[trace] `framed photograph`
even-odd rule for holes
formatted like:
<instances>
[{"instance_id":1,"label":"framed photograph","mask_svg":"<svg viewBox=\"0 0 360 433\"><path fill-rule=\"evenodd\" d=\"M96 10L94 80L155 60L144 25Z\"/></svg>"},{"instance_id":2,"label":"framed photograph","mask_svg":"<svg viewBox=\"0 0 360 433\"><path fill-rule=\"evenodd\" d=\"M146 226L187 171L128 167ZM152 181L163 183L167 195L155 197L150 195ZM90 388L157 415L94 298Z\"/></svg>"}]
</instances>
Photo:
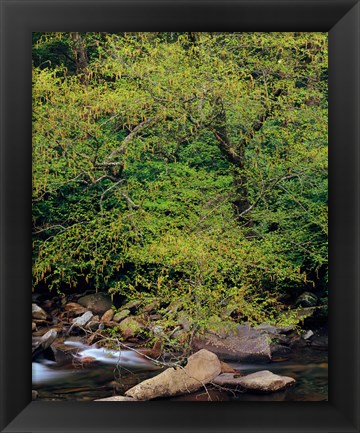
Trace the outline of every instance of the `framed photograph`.
<instances>
[{"instance_id":1,"label":"framed photograph","mask_svg":"<svg viewBox=\"0 0 360 433\"><path fill-rule=\"evenodd\" d=\"M360 7L358 1L244 1L89 1L1 1L2 134L1 149L1 431L6 432L138 432L156 431L193 432L325 431L350 433L359 431L359 97Z\"/></svg>"}]
</instances>

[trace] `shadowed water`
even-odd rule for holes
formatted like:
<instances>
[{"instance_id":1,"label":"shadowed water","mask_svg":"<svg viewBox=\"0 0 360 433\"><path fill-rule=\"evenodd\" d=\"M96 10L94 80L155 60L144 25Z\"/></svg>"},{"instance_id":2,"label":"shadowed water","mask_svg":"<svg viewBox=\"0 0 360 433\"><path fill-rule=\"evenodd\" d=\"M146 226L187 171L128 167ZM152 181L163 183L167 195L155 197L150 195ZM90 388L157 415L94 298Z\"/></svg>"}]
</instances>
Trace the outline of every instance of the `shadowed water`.
<instances>
[{"instance_id":1,"label":"shadowed water","mask_svg":"<svg viewBox=\"0 0 360 433\"><path fill-rule=\"evenodd\" d=\"M53 361L43 360L32 363L33 379L33 388L39 392L39 399L48 400L78 400L87 401L111 396L116 394L121 395L128 389L138 383L159 373L162 370L140 354L130 350L113 351L93 346L87 346L77 341L68 341L64 343L74 349L72 358L65 363L59 364ZM273 362L265 365L234 363L229 363L233 368L238 369L243 375L266 369L278 374L292 377L297 380L296 385L282 392L262 395L258 394L236 393L210 388L170 399L176 401L202 401L211 399L217 401L235 400L244 401L323 401L328 399L328 375L327 352L309 348L298 353L293 353L290 357L279 362Z\"/></svg>"}]
</instances>

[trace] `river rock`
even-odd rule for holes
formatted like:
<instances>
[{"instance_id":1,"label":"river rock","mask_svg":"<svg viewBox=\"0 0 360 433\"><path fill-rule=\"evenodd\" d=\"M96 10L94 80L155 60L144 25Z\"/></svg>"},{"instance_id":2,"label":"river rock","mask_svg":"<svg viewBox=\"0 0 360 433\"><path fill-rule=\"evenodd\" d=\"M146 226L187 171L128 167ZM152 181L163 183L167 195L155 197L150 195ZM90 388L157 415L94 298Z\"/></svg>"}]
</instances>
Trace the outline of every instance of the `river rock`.
<instances>
[{"instance_id":1,"label":"river rock","mask_svg":"<svg viewBox=\"0 0 360 433\"><path fill-rule=\"evenodd\" d=\"M97 293L84 296L78 299L78 303L84 307L90 310L95 314L103 315L107 311L112 308L112 304L110 296L104 293L101 292Z\"/></svg>"},{"instance_id":2,"label":"river rock","mask_svg":"<svg viewBox=\"0 0 360 433\"><path fill-rule=\"evenodd\" d=\"M73 329L76 328L82 328L92 319L93 315L91 311L86 311L83 315L73 320L73 322L68 332L69 335Z\"/></svg>"},{"instance_id":3,"label":"river rock","mask_svg":"<svg viewBox=\"0 0 360 433\"><path fill-rule=\"evenodd\" d=\"M113 396L111 397L99 399L93 400L96 401L140 401L134 398L123 396Z\"/></svg>"},{"instance_id":4,"label":"river rock","mask_svg":"<svg viewBox=\"0 0 360 433\"><path fill-rule=\"evenodd\" d=\"M36 390L32 390L32 400L36 400L38 396L38 392Z\"/></svg>"},{"instance_id":5,"label":"river rock","mask_svg":"<svg viewBox=\"0 0 360 433\"><path fill-rule=\"evenodd\" d=\"M40 340L40 343L44 349L47 349L53 343L57 336L57 332L55 329L51 329L43 335Z\"/></svg>"},{"instance_id":6,"label":"river rock","mask_svg":"<svg viewBox=\"0 0 360 433\"><path fill-rule=\"evenodd\" d=\"M311 330L309 330L303 335L303 339L306 340L310 339L314 334L315 333Z\"/></svg>"},{"instance_id":7,"label":"river rock","mask_svg":"<svg viewBox=\"0 0 360 433\"><path fill-rule=\"evenodd\" d=\"M77 353L79 349L76 345L65 344L63 340L64 339L56 339L52 345L53 346L51 346L54 352L55 361L58 363L67 363L67 365L70 361L72 362L75 354ZM76 341L78 340L73 340Z\"/></svg>"},{"instance_id":8,"label":"river rock","mask_svg":"<svg viewBox=\"0 0 360 433\"><path fill-rule=\"evenodd\" d=\"M179 395L192 392L200 388L211 381L221 373L221 365L219 360L215 354L203 349L189 357L186 367L169 368L160 374L137 385L126 392L125 395L140 400L147 400L159 397L163 397Z\"/></svg>"},{"instance_id":9,"label":"river rock","mask_svg":"<svg viewBox=\"0 0 360 433\"><path fill-rule=\"evenodd\" d=\"M33 303L32 306L32 318L42 320L46 320L48 316L46 312L40 307L37 304Z\"/></svg>"},{"instance_id":10,"label":"river rock","mask_svg":"<svg viewBox=\"0 0 360 433\"><path fill-rule=\"evenodd\" d=\"M130 315L130 311L129 309L125 309L120 311L114 315L113 320L118 323L126 317Z\"/></svg>"},{"instance_id":11,"label":"river rock","mask_svg":"<svg viewBox=\"0 0 360 433\"><path fill-rule=\"evenodd\" d=\"M101 322L108 322L112 321L112 320L114 316L114 311L111 309L108 310L103 314L101 318Z\"/></svg>"},{"instance_id":12,"label":"river rock","mask_svg":"<svg viewBox=\"0 0 360 433\"><path fill-rule=\"evenodd\" d=\"M212 383L225 388L231 388L242 392L246 391L259 392L273 392L282 390L295 383L295 379L285 376L276 375L269 371L265 370L244 376L238 373L237 374L225 373L221 374L212 381Z\"/></svg>"},{"instance_id":13,"label":"river rock","mask_svg":"<svg viewBox=\"0 0 360 433\"><path fill-rule=\"evenodd\" d=\"M79 315L84 314L87 310L86 308L79 304L74 302L69 303L65 304L64 309L73 315Z\"/></svg>"},{"instance_id":14,"label":"river rock","mask_svg":"<svg viewBox=\"0 0 360 433\"><path fill-rule=\"evenodd\" d=\"M144 306L142 310L143 313L147 313L148 314L158 310L160 306L160 302L157 298L150 303Z\"/></svg>"},{"instance_id":15,"label":"river rock","mask_svg":"<svg viewBox=\"0 0 360 433\"><path fill-rule=\"evenodd\" d=\"M133 300L128 302L122 306L122 309L126 309L131 311L133 313L140 307L141 303L141 301L139 300Z\"/></svg>"},{"instance_id":16,"label":"river rock","mask_svg":"<svg viewBox=\"0 0 360 433\"><path fill-rule=\"evenodd\" d=\"M295 305L298 306L306 308L309 307L315 307L318 303L318 299L316 295L310 292L303 292L296 300Z\"/></svg>"},{"instance_id":17,"label":"river rock","mask_svg":"<svg viewBox=\"0 0 360 433\"><path fill-rule=\"evenodd\" d=\"M237 378L237 382L244 390L254 392L273 392L282 390L294 384L295 383L295 379L286 376L282 376L276 375L271 372L267 370L264 370L245 376Z\"/></svg>"},{"instance_id":18,"label":"river rock","mask_svg":"<svg viewBox=\"0 0 360 433\"><path fill-rule=\"evenodd\" d=\"M81 327L81 326L85 326L92 318L93 317L93 313L91 311L87 311L79 317L73 320L73 325Z\"/></svg>"},{"instance_id":19,"label":"river rock","mask_svg":"<svg viewBox=\"0 0 360 433\"><path fill-rule=\"evenodd\" d=\"M306 342L311 344L311 346L318 348L316 349L327 350L328 348L328 331L327 324L326 326L318 329L313 333L315 334L311 337L311 341Z\"/></svg>"},{"instance_id":20,"label":"river rock","mask_svg":"<svg viewBox=\"0 0 360 433\"><path fill-rule=\"evenodd\" d=\"M99 327L101 330L102 326L100 325L103 325L104 329L107 328L113 328L119 325L118 324L118 323L114 321L109 321L105 322L101 322Z\"/></svg>"},{"instance_id":21,"label":"river rock","mask_svg":"<svg viewBox=\"0 0 360 433\"><path fill-rule=\"evenodd\" d=\"M295 327L294 325L282 326L275 326L267 323L263 323L259 325L254 328L264 334L275 335L286 335L294 331Z\"/></svg>"},{"instance_id":22,"label":"river rock","mask_svg":"<svg viewBox=\"0 0 360 433\"><path fill-rule=\"evenodd\" d=\"M36 325L33 321L32 323L32 331L35 331L36 329Z\"/></svg>"},{"instance_id":23,"label":"river rock","mask_svg":"<svg viewBox=\"0 0 360 433\"><path fill-rule=\"evenodd\" d=\"M44 352L48 349L49 349L52 343L53 343L57 336L57 331L53 329L51 329L43 335L35 345L33 346L32 351L32 358L35 359L39 354Z\"/></svg>"},{"instance_id":24,"label":"river rock","mask_svg":"<svg viewBox=\"0 0 360 433\"><path fill-rule=\"evenodd\" d=\"M138 335L144 328L144 324L142 320L138 318L132 317L127 317L123 320L122 320L118 326L119 331L120 331L123 338L126 339L134 337Z\"/></svg>"},{"instance_id":25,"label":"river rock","mask_svg":"<svg viewBox=\"0 0 360 433\"><path fill-rule=\"evenodd\" d=\"M270 349L271 347L271 352L272 360L274 359L288 356L291 353L292 349L292 348L287 345L281 344L279 344L276 340L273 342L271 342ZM292 343L295 343L295 340L292 340Z\"/></svg>"},{"instance_id":26,"label":"river rock","mask_svg":"<svg viewBox=\"0 0 360 433\"><path fill-rule=\"evenodd\" d=\"M201 337L197 337L193 339L193 347L198 350L203 348L213 352L224 359L231 360L251 362L269 362L271 359L271 338L266 334L252 328L248 325L239 325L236 330L225 334L219 335L208 333Z\"/></svg>"},{"instance_id":27,"label":"river rock","mask_svg":"<svg viewBox=\"0 0 360 433\"><path fill-rule=\"evenodd\" d=\"M233 374L235 373L227 372L228 373L223 373L216 377L212 382L212 383L222 387L240 388L239 381L238 379L242 376L241 375L240 373Z\"/></svg>"},{"instance_id":28,"label":"river rock","mask_svg":"<svg viewBox=\"0 0 360 433\"><path fill-rule=\"evenodd\" d=\"M100 323L99 321L90 320L86 325L85 328L89 330L94 332L95 331L98 329L99 329Z\"/></svg>"}]
</instances>

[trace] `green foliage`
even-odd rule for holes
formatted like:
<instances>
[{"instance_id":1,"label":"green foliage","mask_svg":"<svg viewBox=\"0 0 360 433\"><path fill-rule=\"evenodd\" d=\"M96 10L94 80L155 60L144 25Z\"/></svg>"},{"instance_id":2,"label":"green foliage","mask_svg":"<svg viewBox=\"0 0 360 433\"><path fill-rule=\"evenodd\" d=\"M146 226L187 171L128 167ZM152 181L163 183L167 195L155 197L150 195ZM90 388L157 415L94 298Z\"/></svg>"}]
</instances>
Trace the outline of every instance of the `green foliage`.
<instances>
[{"instance_id":1,"label":"green foliage","mask_svg":"<svg viewBox=\"0 0 360 433\"><path fill-rule=\"evenodd\" d=\"M219 316L219 305L235 319L254 322L286 323L295 320L281 300L282 296L301 286L316 290L327 289L327 35L319 33L36 33L33 39L33 287L60 290L89 287L123 294L128 298L157 297L169 303L178 298L189 317L195 317L194 329L206 329L210 317ZM168 316L170 326L177 318Z\"/></svg>"}]
</instances>

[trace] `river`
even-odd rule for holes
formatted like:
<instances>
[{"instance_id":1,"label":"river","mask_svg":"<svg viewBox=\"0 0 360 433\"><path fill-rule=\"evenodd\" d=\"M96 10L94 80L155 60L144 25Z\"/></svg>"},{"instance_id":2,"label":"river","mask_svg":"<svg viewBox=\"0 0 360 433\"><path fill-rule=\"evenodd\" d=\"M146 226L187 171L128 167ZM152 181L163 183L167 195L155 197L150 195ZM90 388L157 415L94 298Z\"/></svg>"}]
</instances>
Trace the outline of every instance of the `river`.
<instances>
[{"instance_id":1,"label":"river","mask_svg":"<svg viewBox=\"0 0 360 433\"><path fill-rule=\"evenodd\" d=\"M68 341L64 344L71 349L72 355L61 362L57 362L43 359L32 363L33 383L32 389L38 391L38 400L59 401L67 400L90 401L115 395L123 395L126 390L140 382L159 373L162 369L132 350L111 351L93 346L88 346L76 341ZM175 401L202 401L207 400L224 401L228 400L249 401L323 401L328 399L328 369L327 352L309 347L279 361L266 364L249 364L229 362L229 365L238 370L243 374L248 374L265 369L277 374L293 377L296 381L296 385L284 391L268 394L233 393L216 389L209 387L194 393L172 398Z\"/></svg>"}]
</instances>

